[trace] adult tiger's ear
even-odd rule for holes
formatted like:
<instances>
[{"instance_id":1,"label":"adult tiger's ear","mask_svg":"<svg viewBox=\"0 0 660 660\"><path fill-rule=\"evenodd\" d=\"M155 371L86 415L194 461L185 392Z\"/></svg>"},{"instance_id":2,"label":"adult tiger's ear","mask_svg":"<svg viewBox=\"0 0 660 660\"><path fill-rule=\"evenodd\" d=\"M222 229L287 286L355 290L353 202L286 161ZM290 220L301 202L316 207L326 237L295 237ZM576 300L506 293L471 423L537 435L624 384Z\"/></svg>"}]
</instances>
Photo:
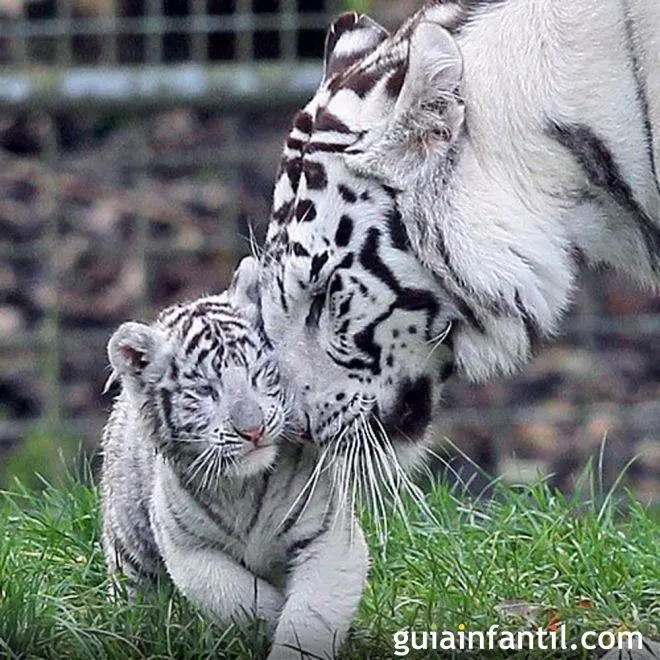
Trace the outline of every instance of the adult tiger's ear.
<instances>
[{"instance_id":1,"label":"adult tiger's ear","mask_svg":"<svg viewBox=\"0 0 660 660\"><path fill-rule=\"evenodd\" d=\"M235 271L230 285L229 290L233 303L244 317L255 326L260 325L260 289L259 280L261 272L260 265L256 258L248 256L242 259Z\"/></svg>"},{"instance_id":2,"label":"adult tiger's ear","mask_svg":"<svg viewBox=\"0 0 660 660\"><path fill-rule=\"evenodd\" d=\"M462 56L455 40L440 24L423 18L414 28L409 41L405 75L394 109L394 119L399 118L403 115L412 111L417 111L440 101L447 101L454 98L462 78L463 66Z\"/></svg>"},{"instance_id":3,"label":"adult tiger's ear","mask_svg":"<svg viewBox=\"0 0 660 660\"><path fill-rule=\"evenodd\" d=\"M418 22L408 26L407 31L399 35L392 55L387 63L387 83L376 87L367 100L364 112L367 119L364 141L355 144L355 156L348 152L347 164L361 174L380 177L395 187L407 189L427 173L431 179L447 159L447 154L461 132L464 122L464 107L458 92L462 77L463 61L456 41L441 25L422 16Z\"/></svg>"},{"instance_id":4,"label":"adult tiger's ear","mask_svg":"<svg viewBox=\"0 0 660 660\"><path fill-rule=\"evenodd\" d=\"M336 19L327 32L325 46L323 84L333 76L349 67L373 52L389 35L387 30L369 17L365 15L359 15L355 12L347 12L342 14Z\"/></svg>"},{"instance_id":5,"label":"adult tiger's ear","mask_svg":"<svg viewBox=\"0 0 660 660\"><path fill-rule=\"evenodd\" d=\"M159 366L164 360L166 340L159 331L148 325L136 322L126 322L121 325L110 338L107 348L108 356L113 372L106 386L106 391L116 378L121 378L124 384L130 384L139 388L159 374Z\"/></svg>"}]
</instances>

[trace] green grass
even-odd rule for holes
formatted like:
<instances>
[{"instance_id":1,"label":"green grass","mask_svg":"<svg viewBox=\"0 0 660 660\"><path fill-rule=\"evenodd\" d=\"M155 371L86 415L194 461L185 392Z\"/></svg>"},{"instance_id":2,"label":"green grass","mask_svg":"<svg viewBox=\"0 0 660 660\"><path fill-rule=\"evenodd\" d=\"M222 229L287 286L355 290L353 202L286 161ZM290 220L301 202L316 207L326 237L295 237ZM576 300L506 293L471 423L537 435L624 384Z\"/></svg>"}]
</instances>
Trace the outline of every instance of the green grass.
<instances>
[{"instance_id":1,"label":"green grass","mask_svg":"<svg viewBox=\"0 0 660 660\"><path fill-rule=\"evenodd\" d=\"M455 497L445 486L435 486L427 496L437 521L432 522L410 506L413 534L410 538L400 517L389 519L387 544L380 546L372 523L364 516L374 559L370 580L345 658L393 658L392 633L405 626L418 630L457 630L461 623L469 630L486 630L494 622L511 631L528 629L531 624L521 617L502 618L495 607L507 600L518 599L542 607L532 627L547 625L551 616L566 624L569 640L588 630L638 630L656 640L660 635L660 516L630 499L598 505L575 503L540 485L515 489L500 487L493 501L479 504ZM19 488L0 497L0 657L95 660L140 658L248 658L265 650L266 642L253 630L220 629L205 622L182 598L166 594L135 606L108 603L103 561L99 546L98 495L94 488L71 480L65 487L31 491ZM499 657L514 657L509 651Z\"/></svg>"}]
</instances>

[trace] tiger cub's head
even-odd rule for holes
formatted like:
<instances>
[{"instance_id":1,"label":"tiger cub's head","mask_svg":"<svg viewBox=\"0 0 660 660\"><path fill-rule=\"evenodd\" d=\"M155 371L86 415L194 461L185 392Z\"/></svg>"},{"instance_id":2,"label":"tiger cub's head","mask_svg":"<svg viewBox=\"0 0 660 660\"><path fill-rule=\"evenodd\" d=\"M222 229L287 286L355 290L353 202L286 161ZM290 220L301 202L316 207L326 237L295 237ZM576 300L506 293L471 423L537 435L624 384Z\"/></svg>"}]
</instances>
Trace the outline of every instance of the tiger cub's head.
<instances>
[{"instance_id":1,"label":"tiger cub's head","mask_svg":"<svg viewBox=\"0 0 660 660\"><path fill-rule=\"evenodd\" d=\"M108 345L109 358L115 376L121 380L123 391L119 403L128 400L139 413L142 427L135 430L144 442L154 442L156 451L184 471L187 478L203 487L215 484L220 476L248 477L271 467L278 452L278 443L287 429L291 404L265 340L245 315L231 292L171 307L162 312L152 325L134 322L124 323L112 336Z\"/></svg>"},{"instance_id":2,"label":"tiger cub's head","mask_svg":"<svg viewBox=\"0 0 660 660\"><path fill-rule=\"evenodd\" d=\"M463 121L463 106L455 92L461 73L461 59L453 39L437 23L412 22L393 37L367 17L345 13L331 28L326 43L325 76L316 96L296 117L285 147L276 185L260 285L263 328L275 347L282 368L301 394L311 436L322 445L355 434L390 437L397 452L420 446L444 382L454 368L450 336L452 321L460 316L457 302L415 254L400 209L401 190L397 173L437 174L443 159L449 159ZM395 162L395 171L383 170L385 164ZM387 161L379 156L386 151Z\"/></svg>"}]
</instances>

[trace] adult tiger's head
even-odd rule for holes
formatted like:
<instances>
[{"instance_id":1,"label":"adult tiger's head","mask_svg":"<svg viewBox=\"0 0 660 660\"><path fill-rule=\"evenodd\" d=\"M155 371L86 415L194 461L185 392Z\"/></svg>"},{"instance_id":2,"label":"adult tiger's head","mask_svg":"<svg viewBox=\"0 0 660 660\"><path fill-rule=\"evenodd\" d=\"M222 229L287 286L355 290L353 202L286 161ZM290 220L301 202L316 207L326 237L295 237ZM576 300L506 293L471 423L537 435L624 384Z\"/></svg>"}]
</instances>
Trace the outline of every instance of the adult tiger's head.
<instances>
[{"instance_id":1,"label":"adult tiger's head","mask_svg":"<svg viewBox=\"0 0 660 660\"><path fill-rule=\"evenodd\" d=\"M391 41L383 28L364 16L345 14L334 23L327 38L324 79L316 96L296 117L285 148L274 195L274 205L261 272L260 295L264 330L274 345L284 372L301 394L312 437L322 444L370 425L378 436L384 429L406 463L405 447L419 449L442 387L454 365L450 336L452 321L461 315L461 306L414 253L399 208L400 190L385 177L363 176L363 167L374 167L372 144L384 139L382 119L389 116L391 122L413 110L421 123L425 112L442 111L447 120L432 139L445 145L445 158L450 158L464 112L459 98L454 94L460 75L460 59L452 38L438 25L412 23ZM405 169L417 167L425 157L426 144L416 142L414 131L403 139L414 147L401 152L399 166ZM425 69L435 90L420 97L422 79L407 75L408 69ZM388 39L388 48L381 53L378 46ZM434 61L433 70L426 70L429 61Z\"/></svg>"},{"instance_id":2,"label":"adult tiger's head","mask_svg":"<svg viewBox=\"0 0 660 660\"><path fill-rule=\"evenodd\" d=\"M541 337L554 333L569 302L581 264L608 265L656 288L660 286L660 200L652 155L657 152L658 113L650 112L643 93L645 75L652 90L650 75L630 60L634 39L621 3L452 0L429 2L392 36L367 18L348 13L337 20L328 34L324 77L316 96L297 116L286 144L276 187L260 285L264 326L289 377L304 395L312 435L322 443L351 428L366 408L396 438L419 438L452 365L468 379L482 380L496 373L511 373L528 361Z\"/></svg>"}]
</instances>

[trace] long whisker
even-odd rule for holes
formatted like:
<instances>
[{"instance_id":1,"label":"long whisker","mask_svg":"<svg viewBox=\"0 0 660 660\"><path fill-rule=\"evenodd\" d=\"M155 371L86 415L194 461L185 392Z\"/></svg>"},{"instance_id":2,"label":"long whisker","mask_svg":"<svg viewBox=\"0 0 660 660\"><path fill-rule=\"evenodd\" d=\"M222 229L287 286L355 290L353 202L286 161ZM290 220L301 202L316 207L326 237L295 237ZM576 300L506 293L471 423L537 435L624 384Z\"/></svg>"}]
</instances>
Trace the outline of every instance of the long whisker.
<instances>
[{"instance_id":1,"label":"long whisker","mask_svg":"<svg viewBox=\"0 0 660 660\"><path fill-rule=\"evenodd\" d=\"M216 451L215 454L214 475L213 488L216 493L220 490L220 483L223 473L223 465L224 457L222 451Z\"/></svg>"},{"instance_id":2,"label":"long whisker","mask_svg":"<svg viewBox=\"0 0 660 660\"><path fill-rule=\"evenodd\" d=\"M187 466L186 471L190 480L194 479L200 464L203 460L210 447L208 447L195 457L195 459Z\"/></svg>"},{"instance_id":3,"label":"long whisker","mask_svg":"<svg viewBox=\"0 0 660 660\"><path fill-rule=\"evenodd\" d=\"M208 446L199 456L198 455L188 468L187 473L186 485L192 484L203 471L212 451L212 447ZM195 494L199 493L202 485L200 480L195 490Z\"/></svg>"},{"instance_id":4,"label":"long whisker","mask_svg":"<svg viewBox=\"0 0 660 660\"><path fill-rule=\"evenodd\" d=\"M359 442L352 438L352 442L348 443L348 447L338 459L337 456L342 446L342 442L353 426L349 425L340 435L335 444L335 450L333 453L332 464L340 466L334 468L332 474L332 499L337 505L333 522L333 526L345 523L347 517L353 517L355 509L349 498L349 487L354 473L353 464L355 460L355 455L359 448ZM338 497L336 495L338 489Z\"/></svg>"},{"instance_id":5,"label":"long whisker","mask_svg":"<svg viewBox=\"0 0 660 660\"><path fill-rule=\"evenodd\" d=\"M260 246L255 234L254 228L252 222L248 221L248 230L249 234L248 236L250 251L252 256L258 261L265 253L265 249L261 246Z\"/></svg>"},{"instance_id":6,"label":"long whisker","mask_svg":"<svg viewBox=\"0 0 660 660\"><path fill-rule=\"evenodd\" d=\"M209 479L207 488L211 491L214 491L217 487L219 475L221 464L219 451L214 451L213 456L209 470Z\"/></svg>"},{"instance_id":7,"label":"long whisker","mask_svg":"<svg viewBox=\"0 0 660 660\"><path fill-rule=\"evenodd\" d=\"M359 467L361 463L360 459L362 442L360 438L360 430L359 419L355 418L349 425L343 425L343 429L333 443L334 450L328 464L332 469L331 490L326 511L326 516L331 503L338 503L338 508L335 512L333 527L339 523L339 516L347 512L351 516L355 515L356 508L355 506L356 492L359 488L361 471ZM371 410L375 399L360 395L354 400L358 413ZM347 435L352 439L350 443L343 442Z\"/></svg>"},{"instance_id":8,"label":"long whisker","mask_svg":"<svg viewBox=\"0 0 660 660\"><path fill-rule=\"evenodd\" d=\"M361 481L360 474L361 476L361 463L360 459L361 455L361 450L359 445L359 441L357 441L352 451L350 460L349 471L349 476L351 484L351 505L350 509L352 516L356 515L356 504L362 504L362 498L360 485ZM352 524L351 528L350 541L352 542L354 528Z\"/></svg>"},{"instance_id":9,"label":"long whisker","mask_svg":"<svg viewBox=\"0 0 660 660\"><path fill-rule=\"evenodd\" d=\"M327 447L333 449L331 458L328 462L328 467L331 471L331 489L329 498L326 507L325 514L326 516L331 505L338 503L339 507L343 506L343 496L341 492L337 498L337 492L338 482L340 487L343 479L342 474L346 467L347 452L343 452L342 456L338 458L339 453L345 448L346 444L344 441L346 437L351 431L353 425L349 424L343 428L338 437ZM333 522L333 526L335 524L337 515ZM351 447L349 443L348 450L350 451Z\"/></svg>"},{"instance_id":10,"label":"long whisker","mask_svg":"<svg viewBox=\"0 0 660 660\"><path fill-rule=\"evenodd\" d=\"M412 540L413 537L408 518L407 512L400 495L401 481L401 471L396 460L392 461L383 447L384 442L388 439L377 438L373 429L370 425L369 430L369 438L376 457L376 464L378 468L381 479L392 498L395 507L401 516L409 536Z\"/></svg>"},{"instance_id":11,"label":"long whisker","mask_svg":"<svg viewBox=\"0 0 660 660\"><path fill-rule=\"evenodd\" d=\"M330 447L327 447L322 453L312 474L306 485L309 485L309 491L305 502L297 517L302 516L306 510L314 495L320 479L320 475L324 472L330 470L333 479L334 477L334 473L331 462L326 461ZM333 499L332 500L333 491L331 487L330 497L327 498L324 516L327 515L328 508L331 506Z\"/></svg>"},{"instance_id":12,"label":"long whisker","mask_svg":"<svg viewBox=\"0 0 660 660\"><path fill-rule=\"evenodd\" d=\"M378 537L381 544L384 548L388 534L387 513L384 501L376 477L371 452L371 447L368 441L367 431L368 423L364 416L365 415L361 415L362 426L361 430L365 441L363 447L364 450L362 454L365 460L364 464L367 481L367 486L371 496L371 500Z\"/></svg>"},{"instance_id":13,"label":"long whisker","mask_svg":"<svg viewBox=\"0 0 660 660\"><path fill-rule=\"evenodd\" d=\"M183 444L188 444L203 443L208 442L208 439L202 436L196 435L184 436L186 435L178 435L170 438L168 441Z\"/></svg>"},{"instance_id":14,"label":"long whisker","mask_svg":"<svg viewBox=\"0 0 660 660\"><path fill-rule=\"evenodd\" d=\"M345 507L345 499L344 484L347 461L344 455L341 460L333 462L331 485L331 497L326 508L326 514L332 504L335 506L331 528L339 527L339 517L344 515Z\"/></svg>"},{"instance_id":15,"label":"long whisker","mask_svg":"<svg viewBox=\"0 0 660 660\"><path fill-rule=\"evenodd\" d=\"M357 506L363 504L359 498L360 492L359 483L361 460L361 450L359 444L359 439L354 444L354 446L350 455L349 472L349 477L351 484L351 508L354 512Z\"/></svg>"},{"instance_id":16,"label":"long whisker","mask_svg":"<svg viewBox=\"0 0 660 660\"><path fill-rule=\"evenodd\" d=\"M333 451L328 465L331 470L331 485L330 496L324 512L327 516L330 506L336 505L332 525L332 527L338 526L340 515L343 521L348 508L347 479L350 474L350 461L349 457L353 450L354 445L352 442L347 445L345 441L346 436L351 434L353 430L353 423L345 426L333 443Z\"/></svg>"},{"instance_id":17,"label":"long whisker","mask_svg":"<svg viewBox=\"0 0 660 660\"><path fill-rule=\"evenodd\" d=\"M426 502L424 494L421 490L410 478L406 472L399 463L392 443L379 419L374 417L375 422L379 429L383 448L389 456L388 465L392 466L397 472L404 491L408 493L412 500L415 504L428 520L434 524L440 525Z\"/></svg>"},{"instance_id":18,"label":"long whisker","mask_svg":"<svg viewBox=\"0 0 660 660\"><path fill-rule=\"evenodd\" d=\"M203 474L201 482L201 487L205 492L208 488L212 473L213 468L216 462L216 454L213 450L213 447L210 447L209 456L208 460L204 462L206 467Z\"/></svg>"},{"instance_id":19,"label":"long whisker","mask_svg":"<svg viewBox=\"0 0 660 660\"><path fill-rule=\"evenodd\" d=\"M283 517L277 528L278 532L296 509L303 498L307 495L307 500L304 506L306 506L315 488L321 473L325 467L325 460L330 449L328 445L322 452L317 462L298 495L293 502ZM312 489L309 495L306 494ZM302 509L299 515L302 515Z\"/></svg>"},{"instance_id":20,"label":"long whisker","mask_svg":"<svg viewBox=\"0 0 660 660\"><path fill-rule=\"evenodd\" d=\"M400 481L396 480L390 462L387 458L371 425L366 425L366 436L373 454L374 463L378 471L380 477L379 482L384 484L389 494L394 502L396 508L402 516L405 525L408 532L411 537L406 513L400 498L398 490Z\"/></svg>"},{"instance_id":21,"label":"long whisker","mask_svg":"<svg viewBox=\"0 0 660 660\"><path fill-rule=\"evenodd\" d=\"M335 513L335 518L333 521L333 526L345 523L347 517L349 518L354 515L355 508L349 497L349 493L351 481L355 472L353 465L355 461L355 456L359 449L359 439L353 434L351 439L342 455L339 459L335 459L335 464L339 463L339 468L335 467L332 481L333 501L338 501L339 508ZM349 541L352 541L352 530L349 536ZM339 496L335 496L336 491L339 490ZM338 451L335 449L334 457Z\"/></svg>"}]
</instances>

